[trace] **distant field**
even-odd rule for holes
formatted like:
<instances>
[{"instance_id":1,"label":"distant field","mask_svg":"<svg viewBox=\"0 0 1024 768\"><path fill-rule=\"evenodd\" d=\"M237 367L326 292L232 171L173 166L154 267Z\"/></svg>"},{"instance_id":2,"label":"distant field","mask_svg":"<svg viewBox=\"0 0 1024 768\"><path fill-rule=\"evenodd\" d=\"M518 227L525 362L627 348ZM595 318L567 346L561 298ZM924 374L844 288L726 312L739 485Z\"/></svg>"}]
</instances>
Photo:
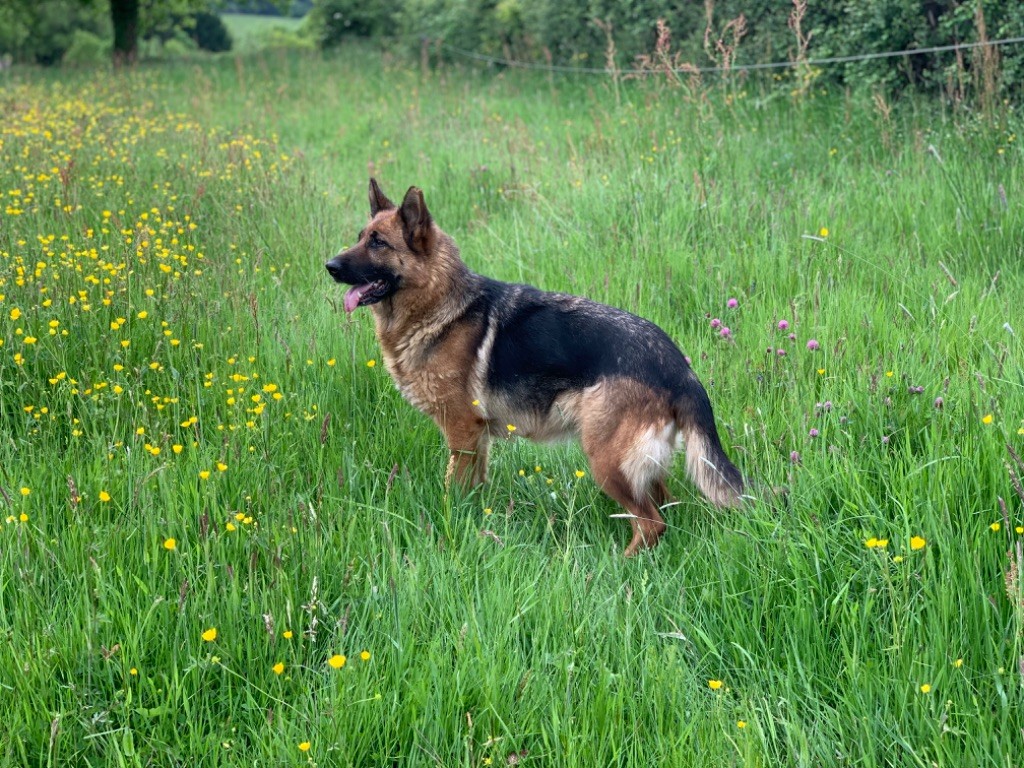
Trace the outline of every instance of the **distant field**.
<instances>
[{"instance_id":1,"label":"distant field","mask_svg":"<svg viewBox=\"0 0 1024 768\"><path fill-rule=\"evenodd\" d=\"M364 49L327 58L289 52L152 66L112 73L0 71L0 642L0 766L683 766L879 766L1020 768L1024 763L1024 467L1013 457L1024 455L1024 125L1015 105L987 117L968 107L819 92L805 99L751 82L680 89L660 81L611 82L458 69L428 75ZM383 368L368 309L348 315L322 264L365 226L369 173L395 198L415 183L473 270L618 305L657 321L681 345L710 391L726 451L753 478L789 490L784 500L717 512L692 491L677 460L662 546L627 562L628 525L595 486L580 449L509 440L493 447L490 484L469 496L444 492L445 448L435 427L400 398ZM238 39L293 21L230 15Z\"/></svg>"},{"instance_id":2,"label":"distant field","mask_svg":"<svg viewBox=\"0 0 1024 768\"><path fill-rule=\"evenodd\" d=\"M303 19L299 18L266 16L262 15L235 13L222 13L221 17L231 33L234 43L234 50L240 52L248 52L261 48L268 34L277 29L281 29L294 32L301 26Z\"/></svg>"}]
</instances>

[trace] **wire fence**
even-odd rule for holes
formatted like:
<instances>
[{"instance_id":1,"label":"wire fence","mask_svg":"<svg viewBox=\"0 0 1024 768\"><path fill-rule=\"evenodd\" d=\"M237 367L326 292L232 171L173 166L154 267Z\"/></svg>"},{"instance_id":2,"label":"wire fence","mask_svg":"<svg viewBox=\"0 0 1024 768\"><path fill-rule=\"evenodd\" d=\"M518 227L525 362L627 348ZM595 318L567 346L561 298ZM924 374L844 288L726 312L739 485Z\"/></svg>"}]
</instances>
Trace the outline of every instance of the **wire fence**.
<instances>
[{"instance_id":1,"label":"wire fence","mask_svg":"<svg viewBox=\"0 0 1024 768\"><path fill-rule=\"evenodd\" d=\"M818 67L879 59L969 50L981 47L998 47L1024 43L1024 36L965 43L853 55L755 64L738 64L727 67L717 66L698 67L688 66L670 70L676 73L718 73L784 69L806 66ZM460 57L493 65L529 70L570 74L603 75L613 74L608 67L578 67L517 61L478 53L453 46L438 40L437 44L441 49ZM650 70L631 68L613 70L616 75L633 75L648 74Z\"/></svg>"}]
</instances>

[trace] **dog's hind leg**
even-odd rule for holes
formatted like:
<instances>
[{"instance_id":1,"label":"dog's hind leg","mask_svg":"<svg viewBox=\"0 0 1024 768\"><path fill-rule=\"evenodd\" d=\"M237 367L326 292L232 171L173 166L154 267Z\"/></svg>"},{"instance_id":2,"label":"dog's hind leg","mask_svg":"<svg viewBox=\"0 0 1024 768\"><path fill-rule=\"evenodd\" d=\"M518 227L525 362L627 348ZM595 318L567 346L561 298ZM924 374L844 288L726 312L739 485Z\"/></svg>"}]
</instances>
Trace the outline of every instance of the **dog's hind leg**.
<instances>
[{"instance_id":1,"label":"dog's hind leg","mask_svg":"<svg viewBox=\"0 0 1024 768\"><path fill-rule=\"evenodd\" d=\"M664 481L672 457L675 426L671 421L654 422L650 412L632 412L604 407L592 410L582 425L581 442L589 460L594 479L606 494L623 506L628 513L633 536L624 553L628 558L643 549L655 546L666 529L666 525L657 508L669 498Z\"/></svg>"},{"instance_id":2,"label":"dog's hind leg","mask_svg":"<svg viewBox=\"0 0 1024 768\"><path fill-rule=\"evenodd\" d=\"M620 470L613 468L605 468L592 461L591 466L595 478L604 492L624 507L630 515L629 519L633 535L624 552L626 557L632 557L643 549L655 547L667 527L651 497L647 495L638 495L631 487L626 477Z\"/></svg>"}]
</instances>

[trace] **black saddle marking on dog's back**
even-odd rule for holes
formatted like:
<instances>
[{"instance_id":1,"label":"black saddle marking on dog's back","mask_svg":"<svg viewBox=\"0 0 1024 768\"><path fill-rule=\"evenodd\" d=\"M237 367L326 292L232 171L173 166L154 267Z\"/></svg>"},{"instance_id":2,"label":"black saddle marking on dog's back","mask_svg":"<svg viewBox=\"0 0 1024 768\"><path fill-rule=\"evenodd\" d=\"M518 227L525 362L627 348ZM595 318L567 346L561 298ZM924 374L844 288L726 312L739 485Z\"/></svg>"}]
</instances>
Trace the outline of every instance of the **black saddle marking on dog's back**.
<instances>
[{"instance_id":1,"label":"black saddle marking on dog's back","mask_svg":"<svg viewBox=\"0 0 1024 768\"><path fill-rule=\"evenodd\" d=\"M682 352L660 327L651 322L621 310L576 297L549 293L527 286L515 286L489 281L486 292L492 294L491 311L496 314L498 325L488 370L488 384L492 389L509 391L515 400L528 403L539 412L548 413L555 398L565 391L585 388L606 377L627 377L664 392L674 401L685 394L693 378Z\"/></svg>"}]
</instances>

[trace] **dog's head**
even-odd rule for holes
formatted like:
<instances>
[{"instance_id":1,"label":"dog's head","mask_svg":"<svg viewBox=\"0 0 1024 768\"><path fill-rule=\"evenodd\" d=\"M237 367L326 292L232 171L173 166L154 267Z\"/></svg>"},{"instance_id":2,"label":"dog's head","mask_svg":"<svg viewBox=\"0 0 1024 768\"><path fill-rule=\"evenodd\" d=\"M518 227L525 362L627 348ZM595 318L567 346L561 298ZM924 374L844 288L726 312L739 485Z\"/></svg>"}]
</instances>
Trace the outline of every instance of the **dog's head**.
<instances>
[{"instance_id":1,"label":"dog's head","mask_svg":"<svg viewBox=\"0 0 1024 768\"><path fill-rule=\"evenodd\" d=\"M382 191L375 179L370 178L369 188L370 222L360 233L356 244L326 262L326 269L335 281L353 286L345 293L344 306L346 312L351 312L359 306L372 305L390 297L403 288L415 287L429 267L426 263L434 250L436 233L421 190L410 186L400 206L395 206Z\"/></svg>"}]
</instances>

